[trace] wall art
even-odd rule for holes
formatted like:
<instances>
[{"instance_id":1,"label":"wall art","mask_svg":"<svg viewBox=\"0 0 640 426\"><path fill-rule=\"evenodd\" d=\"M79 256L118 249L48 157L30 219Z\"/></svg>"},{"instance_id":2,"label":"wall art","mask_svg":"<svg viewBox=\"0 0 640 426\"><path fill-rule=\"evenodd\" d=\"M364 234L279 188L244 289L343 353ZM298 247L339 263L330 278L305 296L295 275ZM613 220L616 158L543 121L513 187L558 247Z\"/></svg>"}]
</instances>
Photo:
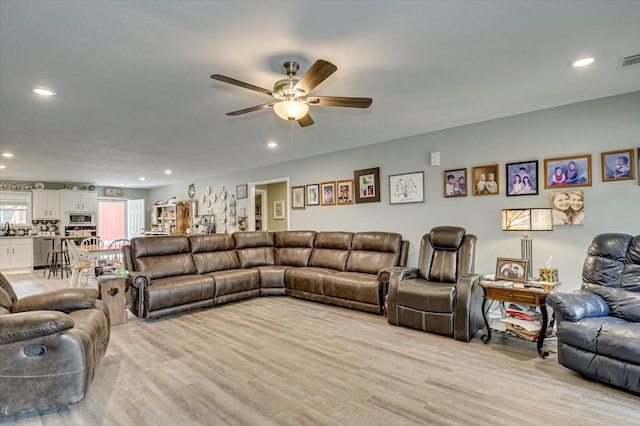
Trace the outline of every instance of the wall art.
<instances>
[{"instance_id":1,"label":"wall art","mask_svg":"<svg viewBox=\"0 0 640 426\"><path fill-rule=\"evenodd\" d=\"M379 167L374 168L364 169L354 171L355 191L355 203L380 202L380 190Z\"/></svg>"},{"instance_id":2,"label":"wall art","mask_svg":"<svg viewBox=\"0 0 640 426\"><path fill-rule=\"evenodd\" d=\"M423 202L424 200L424 172L411 172L413 173L408 173L389 176L389 198L390 204L397 204Z\"/></svg>"},{"instance_id":3,"label":"wall art","mask_svg":"<svg viewBox=\"0 0 640 426\"><path fill-rule=\"evenodd\" d=\"M545 188L591 186L591 154L563 157L555 158L549 158L544 160L545 179Z\"/></svg>"},{"instance_id":4,"label":"wall art","mask_svg":"<svg viewBox=\"0 0 640 426\"><path fill-rule=\"evenodd\" d=\"M506 164L506 180L507 196L534 195L538 194L538 160L528 161L510 163Z\"/></svg>"}]
</instances>

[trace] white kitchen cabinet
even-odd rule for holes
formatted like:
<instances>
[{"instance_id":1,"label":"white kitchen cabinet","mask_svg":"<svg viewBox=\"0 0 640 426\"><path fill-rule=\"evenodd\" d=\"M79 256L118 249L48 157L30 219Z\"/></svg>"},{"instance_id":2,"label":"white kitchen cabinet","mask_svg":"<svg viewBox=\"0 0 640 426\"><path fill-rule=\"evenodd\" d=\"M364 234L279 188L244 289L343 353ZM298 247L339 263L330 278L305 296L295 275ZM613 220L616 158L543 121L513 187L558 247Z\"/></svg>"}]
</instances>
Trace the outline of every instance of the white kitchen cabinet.
<instances>
[{"instance_id":1,"label":"white kitchen cabinet","mask_svg":"<svg viewBox=\"0 0 640 426\"><path fill-rule=\"evenodd\" d=\"M0 239L0 270L11 269L33 269L33 238L6 238L4 239Z\"/></svg>"},{"instance_id":2,"label":"white kitchen cabinet","mask_svg":"<svg viewBox=\"0 0 640 426\"><path fill-rule=\"evenodd\" d=\"M33 214L33 219L53 219L58 220L61 218L60 209L60 192L56 190L35 190L32 192Z\"/></svg>"},{"instance_id":3,"label":"white kitchen cabinet","mask_svg":"<svg viewBox=\"0 0 640 426\"><path fill-rule=\"evenodd\" d=\"M62 207L64 212L97 212L98 209L97 192L73 190L61 190L62 198Z\"/></svg>"}]
</instances>

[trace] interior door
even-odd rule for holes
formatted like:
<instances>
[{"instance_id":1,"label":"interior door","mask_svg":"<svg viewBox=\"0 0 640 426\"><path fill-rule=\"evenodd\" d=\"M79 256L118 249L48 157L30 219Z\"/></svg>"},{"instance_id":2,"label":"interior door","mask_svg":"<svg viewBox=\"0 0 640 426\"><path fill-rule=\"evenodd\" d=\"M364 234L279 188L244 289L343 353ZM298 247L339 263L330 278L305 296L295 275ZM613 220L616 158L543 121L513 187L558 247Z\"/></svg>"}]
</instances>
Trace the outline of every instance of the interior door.
<instances>
[{"instance_id":1,"label":"interior door","mask_svg":"<svg viewBox=\"0 0 640 426\"><path fill-rule=\"evenodd\" d=\"M144 226L145 226L144 221L145 216L144 199L136 199L134 200L127 200L127 207L128 222L127 231L127 239L143 236L145 231Z\"/></svg>"}]
</instances>

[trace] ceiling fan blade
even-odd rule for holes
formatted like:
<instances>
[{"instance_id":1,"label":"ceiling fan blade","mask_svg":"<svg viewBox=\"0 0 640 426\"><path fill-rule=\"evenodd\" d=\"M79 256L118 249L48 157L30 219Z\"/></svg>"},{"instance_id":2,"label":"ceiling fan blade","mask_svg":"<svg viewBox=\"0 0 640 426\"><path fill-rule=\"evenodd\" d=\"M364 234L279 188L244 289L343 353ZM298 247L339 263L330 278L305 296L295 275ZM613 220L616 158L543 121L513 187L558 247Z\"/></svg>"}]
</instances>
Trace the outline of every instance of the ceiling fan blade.
<instances>
[{"instance_id":1,"label":"ceiling fan blade","mask_svg":"<svg viewBox=\"0 0 640 426\"><path fill-rule=\"evenodd\" d=\"M307 102L312 105L327 106L347 107L360 108L368 108L372 103L372 98L346 97L317 96L316 96L306 97Z\"/></svg>"},{"instance_id":2,"label":"ceiling fan blade","mask_svg":"<svg viewBox=\"0 0 640 426\"><path fill-rule=\"evenodd\" d=\"M298 124L302 127L305 127L310 126L314 124L314 120L311 117L309 113L308 112L305 116L297 120Z\"/></svg>"},{"instance_id":3,"label":"ceiling fan blade","mask_svg":"<svg viewBox=\"0 0 640 426\"><path fill-rule=\"evenodd\" d=\"M227 83L255 91L271 96L273 95L271 90L266 89L247 83L225 76L216 74L210 76L212 79Z\"/></svg>"},{"instance_id":4,"label":"ceiling fan blade","mask_svg":"<svg viewBox=\"0 0 640 426\"><path fill-rule=\"evenodd\" d=\"M307 94L337 70L337 67L333 64L324 60L317 60L307 72L303 76L296 85L295 88L303 90Z\"/></svg>"},{"instance_id":5,"label":"ceiling fan blade","mask_svg":"<svg viewBox=\"0 0 640 426\"><path fill-rule=\"evenodd\" d=\"M251 112L260 110L266 108L271 107L275 104L273 102L251 107L227 113L226 115L231 116L236 116L244 114Z\"/></svg>"}]
</instances>

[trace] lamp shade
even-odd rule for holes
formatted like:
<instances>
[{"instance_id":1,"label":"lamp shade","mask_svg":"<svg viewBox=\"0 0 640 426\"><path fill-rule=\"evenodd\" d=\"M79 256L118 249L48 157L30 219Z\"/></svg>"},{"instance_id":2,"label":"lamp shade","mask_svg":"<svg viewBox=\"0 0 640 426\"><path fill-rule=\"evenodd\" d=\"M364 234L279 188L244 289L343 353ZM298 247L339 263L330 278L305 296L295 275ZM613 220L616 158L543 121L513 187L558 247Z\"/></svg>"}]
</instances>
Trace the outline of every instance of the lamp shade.
<instances>
[{"instance_id":1,"label":"lamp shade","mask_svg":"<svg viewBox=\"0 0 640 426\"><path fill-rule=\"evenodd\" d=\"M553 231L552 208L525 208L523 209L506 209L502 210L502 230L507 231Z\"/></svg>"},{"instance_id":2,"label":"lamp shade","mask_svg":"<svg viewBox=\"0 0 640 426\"><path fill-rule=\"evenodd\" d=\"M281 118L287 120L297 120L303 117L308 113L309 107L307 104L299 101L291 100L286 100L275 103L273 107L276 114Z\"/></svg>"}]
</instances>

